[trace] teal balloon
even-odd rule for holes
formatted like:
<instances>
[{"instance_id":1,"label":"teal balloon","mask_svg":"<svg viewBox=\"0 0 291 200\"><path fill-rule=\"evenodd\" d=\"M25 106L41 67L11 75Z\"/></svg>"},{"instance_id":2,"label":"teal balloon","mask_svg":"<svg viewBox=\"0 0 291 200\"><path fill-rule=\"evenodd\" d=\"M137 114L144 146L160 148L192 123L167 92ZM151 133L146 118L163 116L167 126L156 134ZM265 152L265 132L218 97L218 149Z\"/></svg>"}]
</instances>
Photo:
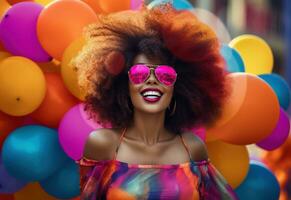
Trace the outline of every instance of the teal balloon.
<instances>
[{"instance_id":1,"label":"teal balloon","mask_svg":"<svg viewBox=\"0 0 291 200\"><path fill-rule=\"evenodd\" d=\"M242 59L240 55L236 50L232 48L227 45L223 44L221 47L220 52L224 59L225 59L227 67L227 70L232 73L235 72L245 72L245 67Z\"/></svg>"},{"instance_id":2,"label":"teal balloon","mask_svg":"<svg viewBox=\"0 0 291 200\"><path fill-rule=\"evenodd\" d=\"M272 172L265 166L261 163L257 161L252 160L250 164L249 172L248 172L247 176L238 188L236 188L235 192L240 200L277 200L279 199L280 191L280 187L278 182L276 178Z\"/></svg>"},{"instance_id":3,"label":"teal balloon","mask_svg":"<svg viewBox=\"0 0 291 200\"><path fill-rule=\"evenodd\" d=\"M54 174L47 179L40 182L41 187L49 194L57 198L61 198L64 199L76 197L80 195L80 184L79 186L80 180L79 168L78 165L72 160L66 163L63 167Z\"/></svg>"},{"instance_id":4,"label":"teal balloon","mask_svg":"<svg viewBox=\"0 0 291 200\"><path fill-rule=\"evenodd\" d=\"M279 75L273 73L271 74L263 74L258 76L261 78L269 84L272 88L276 94L278 98L280 105L284 110L287 110L289 106L290 102L290 88L287 82Z\"/></svg>"},{"instance_id":5,"label":"teal balloon","mask_svg":"<svg viewBox=\"0 0 291 200\"><path fill-rule=\"evenodd\" d=\"M4 142L2 150L2 160L5 167L10 174L15 177L21 180L26 181L38 181L43 180L47 178L53 174L63 166L69 159L64 152L61 147L58 140L58 135L56 130L42 126L36 125L30 125L28 126L24 126L17 129L10 133Z\"/></svg>"},{"instance_id":6,"label":"teal balloon","mask_svg":"<svg viewBox=\"0 0 291 200\"><path fill-rule=\"evenodd\" d=\"M148 8L152 9L153 8L167 3L171 3L175 9L180 10L187 10L192 9L194 8L192 4L189 1L185 0L156 0L152 1L149 5L148 3Z\"/></svg>"}]
</instances>

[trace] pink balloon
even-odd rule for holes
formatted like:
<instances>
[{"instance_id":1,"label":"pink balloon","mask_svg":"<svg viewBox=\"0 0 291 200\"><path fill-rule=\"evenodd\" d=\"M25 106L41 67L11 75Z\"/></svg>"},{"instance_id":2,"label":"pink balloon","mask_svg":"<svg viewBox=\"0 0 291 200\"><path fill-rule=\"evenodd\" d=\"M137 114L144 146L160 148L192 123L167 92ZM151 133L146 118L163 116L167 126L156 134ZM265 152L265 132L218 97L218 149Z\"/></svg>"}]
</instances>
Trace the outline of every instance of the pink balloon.
<instances>
[{"instance_id":1,"label":"pink balloon","mask_svg":"<svg viewBox=\"0 0 291 200\"><path fill-rule=\"evenodd\" d=\"M197 136L204 142L205 142L206 136L206 129L202 126L196 126L198 127L194 127L189 129L185 129L185 131L190 131Z\"/></svg>"},{"instance_id":2,"label":"pink balloon","mask_svg":"<svg viewBox=\"0 0 291 200\"><path fill-rule=\"evenodd\" d=\"M68 156L75 160L79 160L82 157L85 144L87 139L91 132L102 127L101 125L93 121L87 114L84 110L84 104L82 103L71 108L64 116L60 123L58 130L60 143L63 149ZM110 128L107 125L106 128Z\"/></svg>"},{"instance_id":3,"label":"pink balloon","mask_svg":"<svg viewBox=\"0 0 291 200\"><path fill-rule=\"evenodd\" d=\"M131 0L131 10L137 10L141 7L142 3L142 0Z\"/></svg>"},{"instance_id":4,"label":"pink balloon","mask_svg":"<svg viewBox=\"0 0 291 200\"><path fill-rule=\"evenodd\" d=\"M33 60L37 62L48 62L52 59L45 51L42 47L38 39L36 32L36 28L37 20L39 15L43 9L42 5L32 2L21 2L12 6L5 14L0 24L0 38L6 50L13 54L13 55L26 57Z\"/></svg>"},{"instance_id":5,"label":"pink balloon","mask_svg":"<svg viewBox=\"0 0 291 200\"><path fill-rule=\"evenodd\" d=\"M281 107L280 110L280 114L278 122L275 128L271 134L266 138L256 144L258 146L266 150L273 150L277 148L284 143L287 138L289 134L290 128L290 123L289 118L287 114Z\"/></svg>"}]
</instances>

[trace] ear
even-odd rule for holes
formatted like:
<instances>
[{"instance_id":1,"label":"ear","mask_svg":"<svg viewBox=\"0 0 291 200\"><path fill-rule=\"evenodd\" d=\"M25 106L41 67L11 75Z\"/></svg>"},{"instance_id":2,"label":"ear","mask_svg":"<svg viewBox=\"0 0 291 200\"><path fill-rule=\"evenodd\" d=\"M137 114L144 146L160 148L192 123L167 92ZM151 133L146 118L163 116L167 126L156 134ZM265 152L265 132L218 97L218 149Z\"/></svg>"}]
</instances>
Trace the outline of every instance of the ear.
<instances>
[{"instance_id":1,"label":"ear","mask_svg":"<svg viewBox=\"0 0 291 200\"><path fill-rule=\"evenodd\" d=\"M124 69L125 65L125 58L123 54L119 51L112 51L106 56L105 61L105 68L107 72L113 75L117 75Z\"/></svg>"}]
</instances>

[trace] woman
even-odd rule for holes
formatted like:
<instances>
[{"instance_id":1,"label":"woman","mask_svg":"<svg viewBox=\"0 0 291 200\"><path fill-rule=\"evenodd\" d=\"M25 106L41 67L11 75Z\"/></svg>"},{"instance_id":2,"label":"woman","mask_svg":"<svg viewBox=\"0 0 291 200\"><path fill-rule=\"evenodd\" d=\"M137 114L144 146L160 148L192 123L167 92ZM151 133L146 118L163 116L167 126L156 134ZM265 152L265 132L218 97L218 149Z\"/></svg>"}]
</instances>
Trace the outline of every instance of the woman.
<instances>
[{"instance_id":1,"label":"woman","mask_svg":"<svg viewBox=\"0 0 291 200\"><path fill-rule=\"evenodd\" d=\"M197 125L211 126L220 114L222 105L227 95L226 73L223 69L223 63L219 51L219 45L216 36L208 27L197 20L190 12L174 10L171 6L167 5L150 11L145 8L138 12L128 11L100 17L99 22L91 26L86 30L87 44L75 60L74 64L78 70L80 86L87 92L85 104L87 111L93 119L105 125L111 124L113 128L97 130L90 134L85 146L84 157L79 161L81 170L81 199L164 199L168 200L181 199L236 199L232 190L222 177L209 162L205 146L201 140L186 130Z\"/></svg>"}]
</instances>

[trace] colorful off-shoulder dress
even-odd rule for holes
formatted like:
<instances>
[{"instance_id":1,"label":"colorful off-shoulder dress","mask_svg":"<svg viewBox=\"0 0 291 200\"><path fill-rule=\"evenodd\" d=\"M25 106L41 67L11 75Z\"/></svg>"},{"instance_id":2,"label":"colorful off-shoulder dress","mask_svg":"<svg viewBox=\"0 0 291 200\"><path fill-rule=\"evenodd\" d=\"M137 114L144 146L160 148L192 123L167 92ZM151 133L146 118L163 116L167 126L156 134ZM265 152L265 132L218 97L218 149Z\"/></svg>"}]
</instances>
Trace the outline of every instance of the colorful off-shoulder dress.
<instances>
[{"instance_id":1,"label":"colorful off-shoulder dress","mask_svg":"<svg viewBox=\"0 0 291 200\"><path fill-rule=\"evenodd\" d=\"M76 162L80 165L80 178L81 200L231 200L238 199L232 189L221 175L208 160L196 162L192 159L188 148L181 135L180 136L182 141L186 149L190 156L190 162L179 164L155 165L147 165L129 164L116 160L116 155L113 160L101 161L97 161L84 158ZM124 135L124 131L121 137L120 144ZM116 154L119 149L117 147Z\"/></svg>"}]
</instances>

